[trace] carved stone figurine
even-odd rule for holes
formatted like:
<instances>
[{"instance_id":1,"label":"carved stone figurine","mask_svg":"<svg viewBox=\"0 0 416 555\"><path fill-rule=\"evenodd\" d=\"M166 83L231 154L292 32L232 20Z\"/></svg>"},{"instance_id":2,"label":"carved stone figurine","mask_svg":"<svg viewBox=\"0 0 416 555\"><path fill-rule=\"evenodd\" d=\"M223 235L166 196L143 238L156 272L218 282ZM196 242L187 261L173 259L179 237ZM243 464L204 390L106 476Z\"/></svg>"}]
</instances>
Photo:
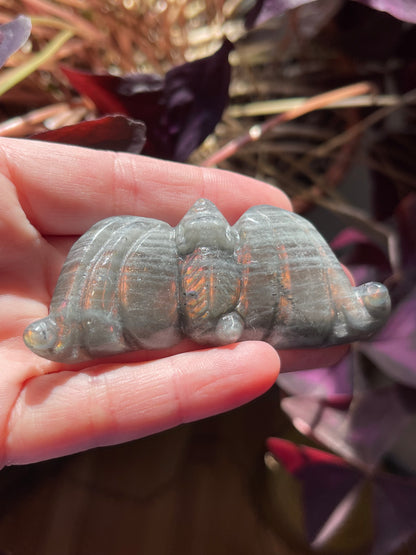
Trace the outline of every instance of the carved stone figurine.
<instances>
[{"instance_id":1,"label":"carved stone figurine","mask_svg":"<svg viewBox=\"0 0 416 555\"><path fill-rule=\"evenodd\" d=\"M344 343L367 337L382 326L390 311L389 293L383 284L371 282L354 288L328 245L312 224L299 215L271 206L255 206L246 211L234 226L230 226L213 203L200 198L175 228L162 221L140 217L116 216L98 222L74 244L62 269L51 303L49 316L30 324L24 332L24 342L36 354L55 361L73 362L142 349L167 348L179 342L184 335L202 345L220 345L251 339L267 341L277 349L316 347Z\"/></svg>"}]
</instances>

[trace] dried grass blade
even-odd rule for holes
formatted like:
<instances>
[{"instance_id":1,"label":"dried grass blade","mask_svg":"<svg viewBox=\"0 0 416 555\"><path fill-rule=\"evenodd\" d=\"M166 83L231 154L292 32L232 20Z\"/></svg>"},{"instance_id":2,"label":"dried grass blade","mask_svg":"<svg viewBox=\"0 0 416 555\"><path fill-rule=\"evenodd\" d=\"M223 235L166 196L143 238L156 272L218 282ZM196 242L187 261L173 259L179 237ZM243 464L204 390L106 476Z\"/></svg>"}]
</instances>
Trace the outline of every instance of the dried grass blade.
<instances>
[{"instance_id":1,"label":"dried grass blade","mask_svg":"<svg viewBox=\"0 0 416 555\"><path fill-rule=\"evenodd\" d=\"M34 55L26 62L15 68L3 72L0 78L0 96L32 73L52 58L57 51L73 36L72 31L64 30L55 37L40 51Z\"/></svg>"}]
</instances>

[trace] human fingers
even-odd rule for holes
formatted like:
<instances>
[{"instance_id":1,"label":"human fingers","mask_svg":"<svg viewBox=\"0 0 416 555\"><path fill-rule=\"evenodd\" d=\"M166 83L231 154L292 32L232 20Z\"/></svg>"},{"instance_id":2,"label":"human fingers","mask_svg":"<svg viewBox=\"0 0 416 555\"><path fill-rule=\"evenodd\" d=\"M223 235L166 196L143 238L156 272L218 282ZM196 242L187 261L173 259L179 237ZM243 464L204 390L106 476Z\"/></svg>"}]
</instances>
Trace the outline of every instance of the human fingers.
<instances>
[{"instance_id":1,"label":"human fingers","mask_svg":"<svg viewBox=\"0 0 416 555\"><path fill-rule=\"evenodd\" d=\"M56 235L81 234L95 222L110 215L127 214L158 218L175 225L190 206L200 197L211 199L232 223L248 208L254 204L272 204L291 210L291 203L285 194L277 188L248 177L221 170L197 167L130 154L94 150L78 147L27 140L1 138L0 143L0 171L16 186L21 204L30 222L44 235Z\"/></svg>"},{"instance_id":2,"label":"human fingers","mask_svg":"<svg viewBox=\"0 0 416 555\"><path fill-rule=\"evenodd\" d=\"M256 397L273 385L279 372L279 359L275 350L269 345L259 342L245 342L224 347L184 353L165 359L139 364L114 365L103 364L78 372L61 371L57 373L40 376L26 382L10 416L7 428L9 432L4 455L0 457L4 464L23 464L60 456L98 446L120 443L154 433L187 422L199 419L234 408Z\"/></svg>"}]
</instances>

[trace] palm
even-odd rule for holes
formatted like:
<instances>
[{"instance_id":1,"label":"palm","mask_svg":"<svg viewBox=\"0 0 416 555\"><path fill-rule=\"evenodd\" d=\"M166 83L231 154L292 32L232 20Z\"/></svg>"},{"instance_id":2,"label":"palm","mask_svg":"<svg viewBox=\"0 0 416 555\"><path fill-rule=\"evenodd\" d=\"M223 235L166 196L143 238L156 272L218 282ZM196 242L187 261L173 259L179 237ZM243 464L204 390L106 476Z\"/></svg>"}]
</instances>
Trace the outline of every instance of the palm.
<instances>
[{"instance_id":1,"label":"palm","mask_svg":"<svg viewBox=\"0 0 416 555\"><path fill-rule=\"evenodd\" d=\"M101 218L118 213L135 213L176 222L190 204L200 196L212 197L229 219L234 219L251 204L262 202L290 208L287 199L280 191L242 176L172 164L130 155L119 155L44 143L1 139L0 188L2 195L0 210L0 359L2 363L0 378L0 465L35 461L96 446L121 442L232 408L262 393L275 381L279 367L278 356L270 346L259 342L248 342L237 346L193 351L191 345L184 344L169 352L136 353L112 360L93 361L89 364L65 365L41 359L26 348L22 340L22 332L29 323L46 315L54 286L64 258L75 237ZM329 362L341 353L343 349L333 349L315 356L316 364ZM296 352L287 355L292 366L296 366Z\"/></svg>"}]
</instances>

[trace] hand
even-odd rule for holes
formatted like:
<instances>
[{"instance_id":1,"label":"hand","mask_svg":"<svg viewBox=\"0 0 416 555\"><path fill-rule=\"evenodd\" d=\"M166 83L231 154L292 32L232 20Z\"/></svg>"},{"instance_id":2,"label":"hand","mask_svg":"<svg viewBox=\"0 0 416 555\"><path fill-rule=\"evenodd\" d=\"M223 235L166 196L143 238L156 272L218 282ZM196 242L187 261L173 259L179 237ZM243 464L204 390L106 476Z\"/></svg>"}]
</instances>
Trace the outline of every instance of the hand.
<instances>
[{"instance_id":1,"label":"hand","mask_svg":"<svg viewBox=\"0 0 416 555\"><path fill-rule=\"evenodd\" d=\"M186 341L168 351L141 352L75 365L66 365L45 360L30 352L23 343L22 332L29 323L46 315L54 286L64 259L74 239L101 218L117 214L134 214L161 219L175 225L196 199L203 197L211 199L232 223L252 204L267 203L290 209L290 202L280 190L246 177L218 170L210 170L133 155L99 151L33 141L0 139L0 448L0 466L38 461L99 446L120 443L227 410L247 402L267 390L276 380L280 366L279 356L271 346L262 342L246 342L226 347L197 350ZM321 366L333 363L344 351L343 347L310 351L285 353L286 369Z\"/></svg>"}]
</instances>

